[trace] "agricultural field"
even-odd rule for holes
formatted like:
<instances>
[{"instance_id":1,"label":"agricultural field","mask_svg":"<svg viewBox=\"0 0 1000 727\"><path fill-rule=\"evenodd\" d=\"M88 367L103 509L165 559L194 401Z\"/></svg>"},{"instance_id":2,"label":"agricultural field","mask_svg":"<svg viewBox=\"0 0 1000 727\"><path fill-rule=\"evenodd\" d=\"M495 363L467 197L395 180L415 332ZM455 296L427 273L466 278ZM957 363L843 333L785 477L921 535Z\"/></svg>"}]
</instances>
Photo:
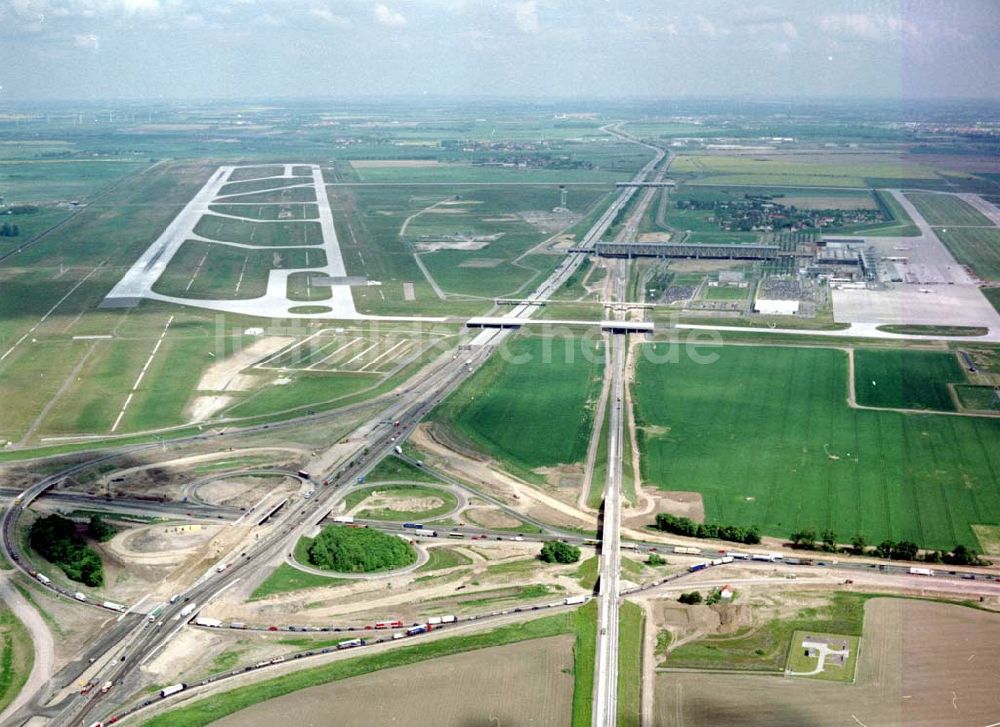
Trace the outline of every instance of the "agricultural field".
<instances>
[{"instance_id":1,"label":"agricultural field","mask_svg":"<svg viewBox=\"0 0 1000 727\"><path fill-rule=\"evenodd\" d=\"M930 225L935 226L992 226L991 221L981 213L963 200L953 195L947 194L919 193L907 192L906 196Z\"/></svg>"},{"instance_id":2,"label":"agricultural field","mask_svg":"<svg viewBox=\"0 0 1000 727\"><path fill-rule=\"evenodd\" d=\"M956 704L960 706L963 724L990 724L994 714L993 677L997 665L998 615L961 606L917 600L874 598L865 603L864 630L854 684L814 679L791 679L781 676L704 673L666 673L657 675L655 698L656 724L671 727L687 724L725 724L740 727L797 727L805 723L822 727L847 724L954 724Z\"/></svg>"},{"instance_id":3,"label":"agricultural field","mask_svg":"<svg viewBox=\"0 0 1000 727\"><path fill-rule=\"evenodd\" d=\"M573 671L573 653L570 649L571 639L566 639L565 651L551 643L574 630L576 613L567 613L499 627L489 632L435 639L389 651L334 661L227 691L211 699L203 699L186 706L166 711L142 723L146 727L190 727L207 724L235 714L239 716L218 724L257 724L248 720L274 720L269 708L278 698L293 699L299 705L303 694L313 696L316 702L324 702L323 690L333 689L338 681L378 673L382 676L393 673L381 671L406 666L408 675L418 669L436 680L436 687L423 689L425 697L440 693L441 683L461 678L478 679L477 674L488 678L491 672L470 668L470 660L479 664L484 655L497 654L498 664L507 664L508 669L523 668L522 659L508 659L503 649L521 644L530 645L532 641L543 644L544 658L529 660L553 665L559 681L552 681L551 670L544 667L529 670L528 678L540 682L541 695L556 708L567 709L571 700L575 703L574 680L567 673ZM448 664L447 658L465 653L460 669ZM502 694L508 707L519 704L509 689ZM536 687L522 686L519 678L514 689L536 694ZM370 724L370 709L375 705L368 705L369 711L360 715L362 725ZM451 704L475 710L475 704L466 705L459 699ZM555 714L556 722L566 723L566 715ZM447 671L441 675L434 670L444 663ZM442 705L432 708L435 714L448 707ZM458 717L467 719L472 715L464 710ZM560 652L566 655L567 661L558 661ZM494 683L509 682L513 675L507 680L492 679ZM434 660L417 668L410 666ZM378 692L380 702L386 694ZM337 700L338 710L344 700ZM287 703L281 703L287 713ZM462 694L470 694L467 687Z\"/></svg>"},{"instance_id":4,"label":"agricultural field","mask_svg":"<svg viewBox=\"0 0 1000 727\"><path fill-rule=\"evenodd\" d=\"M935 233L951 252L959 263L970 267L975 275L984 280L994 282L1000 281L1000 227L948 227L935 229ZM994 293L992 299L996 305Z\"/></svg>"},{"instance_id":5,"label":"agricultural field","mask_svg":"<svg viewBox=\"0 0 1000 727\"><path fill-rule=\"evenodd\" d=\"M885 180L910 180L940 182L940 178L933 168L881 155L826 155L819 153L811 157L804 155L789 156L776 152L763 151L750 156L714 154L680 155L671 166L671 173L695 178L697 183L740 185L783 186L787 187L804 186L858 187L885 186Z\"/></svg>"},{"instance_id":6,"label":"agricultural field","mask_svg":"<svg viewBox=\"0 0 1000 727\"><path fill-rule=\"evenodd\" d=\"M926 409L945 411L955 411L955 406L948 384L965 383L965 376L956 354L926 351L898 350L856 349L853 354L854 358L856 396L858 404L871 407Z\"/></svg>"},{"instance_id":7,"label":"agricultural field","mask_svg":"<svg viewBox=\"0 0 1000 727\"><path fill-rule=\"evenodd\" d=\"M452 435L489 454L516 473L536 481L540 478L539 468L576 464L584 458L593 422L593 412L601 386L604 358L602 345L586 339L548 339L521 335L509 344L507 355L494 356L429 416L435 426L446 428Z\"/></svg>"},{"instance_id":8,"label":"agricultural field","mask_svg":"<svg viewBox=\"0 0 1000 727\"><path fill-rule=\"evenodd\" d=\"M913 541L926 548L952 548L957 542L978 548L971 525L1000 523L1000 488L995 476L1000 470L1000 419L854 410L846 404L847 358L843 350L729 346L713 349L714 363L698 363L683 355L677 363L657 363L640 354L634 389L644 483L667 490L687 489L703 495L707 520L713 523L761 527L766 534L784 537L802 528L833 529L844 543L858 532L874 543L886 538Z\"/></svg>"},{"instance_id":9,"label":"agricultural field","mask_svg":"<svg viewBox=\"0 0 1000 727\"><path fill-rule=\"evenodd\" d=\"M365 727L372 724L417 723L416 715L434 715L434 724L459 727L499 720L501 724L568 724L573 691L572 666L572 637L564 635L444 657L425 664L399 667L307 689L239 712L216 723L220 727L263 727L272 725L293 709L297 720L322 723L334 710L338 725ZM358 698L366 693L371 699ZM490 669L480 668L486 662Z\"/></svg>"}]
</instances>

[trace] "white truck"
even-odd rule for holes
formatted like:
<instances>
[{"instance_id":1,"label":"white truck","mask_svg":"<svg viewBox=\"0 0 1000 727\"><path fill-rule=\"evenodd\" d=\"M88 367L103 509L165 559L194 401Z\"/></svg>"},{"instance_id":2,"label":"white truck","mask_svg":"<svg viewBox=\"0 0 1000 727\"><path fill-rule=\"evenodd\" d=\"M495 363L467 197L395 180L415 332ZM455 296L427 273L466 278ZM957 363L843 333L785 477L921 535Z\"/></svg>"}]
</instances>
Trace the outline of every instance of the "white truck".
<instances>
[{"instance_id":1,"label":"white truck","mask_svg":"<svg viewBox=\"0 0 1000 727\"><path fill-rule=\"evenodd\" d=\"M179 613L179 616L183 618L189 616L193 613L196 608L196 604L191 603L184 606Z\"/></svg>"},{"instance_id":2,"label":"white truck","mask_svg":"<svg viewBox=\"0 0 1000 727\"><path fill-rule=\"evenodd\" d=\"M181 692L187 688L187 683L179 683L169 686L165 687L160 690L160 697L165 698L177 693Z\"/></svg>"},{"instance_id":3,"label":"white truck","mask_svg":"<svg viewBox=\"0 0 1000 727\"><path fill-rule=\"evenodd\" d=\"M204 617L199 617L195 619L195 624L199 626L218 628L222 626L223 622L219 619Z\"/></svg>"},{"instance_id":4,"label":"white truck","mask_svg":"<svg viewBox=\"0 0 1000 727\"><path fill-rule=\"evenodd\" d=\"M909 573L913 575L934 576L934 570L927 568L913 567L909 567Z\"/></svg>"},{"instance_id":5,"label":"white truck","mask_svg":"<svg viewBox=\"0 0 1000 727\"><path fill-rule=\"evenodd\" d=\"M50 585L51 581L48 577L41 573L36 573L36 579L40 582L45 585Z\"/></svg>"},{"instance_id":6,"label":"white truck","mask_svg":"<svg viewBox=\"0 0 1000 727\"><path fill-rule=\"evenodd\" d=\"M588 597L584 595L580 595L578 596L569 597L564 600L564 605L574 605L586 603L588 599Z\"/></svg>"},{"instance_id":7,"label":"white truck","mask_svg":"<svg viewBox=\"0 0 1000 727\"><path fill-rule=\"evenodd\" d=\"M74 598L79 601L81 602L85 602L87 600L86 595L80 592L76 592L75 594L74 592Z\"/></svg>"},{"instance_id":8,"label":"white truck","mask_svg":"<svg viewBox=\"0 0 1000 727\"><path fill-rule=\"evenodd\" d=\"M337 516L333 518L334 523L349 524L353 524L355 520L353 516Z\"/></svg>"},{"instance_id":9,"label":"white truck","mask_svg":"<svg viewBox=\"0 0 1000 727\"><path fill-rule=\"evenodd\" d=\"M394 450L397 455L402 455L402 451L401 446L398 445L394 447Z\"/></svg>"},{"instance_id":10,"label":"white truck","mask_svg":"<svg viewBox=\"0 0 1000 727\"><path fill-rule=\"evenodd\" d=\"M119 612L124 612L126 609L124 605L109 601L102 602L103 607L107 609Z\"/></svg>"}]
</instances>

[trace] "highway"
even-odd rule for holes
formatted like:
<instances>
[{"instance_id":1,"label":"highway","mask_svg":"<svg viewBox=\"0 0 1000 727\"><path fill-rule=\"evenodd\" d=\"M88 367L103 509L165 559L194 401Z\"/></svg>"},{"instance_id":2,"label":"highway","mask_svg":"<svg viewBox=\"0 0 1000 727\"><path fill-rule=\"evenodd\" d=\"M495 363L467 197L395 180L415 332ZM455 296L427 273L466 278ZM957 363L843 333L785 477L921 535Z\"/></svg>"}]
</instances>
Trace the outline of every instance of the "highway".
<instances>
[{"instance_id":1,"label":"highway","mask_svg":"<svg viewBox=\"0 0 1000 727\"><path fill-rule=\"evenodd\" d=\"M108 663L94 675L99 682L110 681L115 685L107 697L99 692L72 697L51 724L55 726L88 724L92 717L111 714L117 703L115 693L126 695L140 686L138 668L160 650L175 632L174 620L187 602L202 605L257 567L281 556L304 534L320 523L343 496L342 491L370 470L380 460L391 453L396 441L405 437L432 408L479 367L511 331L495 331L472 352L421 373L403 395L356 430L364 440L352 454L343 458L329 471L317 471L316 480L328 480L331 486L318 488L316 498L294 502L283 510L276 525L267 535L230 559L230 567L220 573L208 572L174 604L166 604L155 625L144 620L97 659ZM34 499L69 475L121 456L121 450L69 468L37 483L21 494L5 514L3 522L3 545L16 563L17 557L13 534L17 517ZM573 253L531 294L528 299L545 301L555 292L586 258L585 253ZM584 244L590 245L599 240L620 210L638 189L633 187L623 189L613 203L584 237ZM640 183L664 157L664 152L657 148L654 157L632 180ZM513 317L530 318L537 310L537 306L523 305L512 310ZM610 132L632 141L637 141L617 131ZM398 428L384 423L400 421ZM251 429L266 429L268 425L260 425ZM157 445L139 445L139 450ZM201 434L191 440L207 438Z\"/></svg>"}]
</instances>

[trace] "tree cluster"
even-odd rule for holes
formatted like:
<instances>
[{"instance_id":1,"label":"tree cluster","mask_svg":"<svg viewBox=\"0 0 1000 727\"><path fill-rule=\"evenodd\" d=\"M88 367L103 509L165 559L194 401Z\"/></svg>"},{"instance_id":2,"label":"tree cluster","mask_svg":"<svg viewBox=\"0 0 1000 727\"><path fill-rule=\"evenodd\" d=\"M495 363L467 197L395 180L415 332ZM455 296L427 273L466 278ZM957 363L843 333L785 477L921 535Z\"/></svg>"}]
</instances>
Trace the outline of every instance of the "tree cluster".
<instances>
[{"instance_id":1,"label":"tree cluster","mask_svg":"<svg viewBox=\"0 0 1000 727\"><path fill-rule=\"evenodd\" d=\"M361 573L394 569L410 565L416 561L416 552L400 538L371 529L333 526L323 529L308 547L307 554L309 563L317 567L340 572Z\"/></svg>"},{"instance_id":2,"label":"tree cluster","mask_svg":"<svg viewBox=\"0 0 1000 727\"><path fill-rule=\"evenodd\" d=\"M549 541L543 544L539 557L544 562L565 564L577 562L580 558L581 552L578 547L558 541Z\"/></svg>"},{"instance_id":3,"label":"tree cluster","mask_svg":"<svg viewBox=\"0 0 1000 727\"><path fill-rule=\"evenodd\" d=\"M686 593L682 593L678 599L679 602L686 605L696 605L702 603L702 597L699 591L693 591Z\"/></svg>"},{"instance_id":4,"label":"tree cluster","mask_svg":"<svg viewBox=\"0 0 1000 727\"><path fill-rule=\"evenodd\" d=\"M100 514L93 514L88 522L87 531L88 536L100 542L104 542L111 539L119 531L115 527L105 522L103 518Z\"/></svg>"},{"instance_id":5,"label":"tree cluster","mask_svg":"<svg viewBox=\"0 0 1000 727\"><path fill-rule=\"evenodd\" d=\"M14 237L19 236L20 233L19 226L15 224L14 225L4 222L0 227L0 236L5 237Z\"/></svg>"},{"instance_id":6,"label":"tree cluster","mask_svg":"<svg viewBox=\"0 0 1000 727\"><path fill-rule=\"evenodd\" d=\"M827 552L837 552L837 534L833 531L828 529L818 536L815 529L804 529L791 534L791 540L793 548L808 550L817 550Z\"/></svg>"},{"instance_id":7,"label":"tree cluster","mask_svg":"<svg viewBox=\"0 0 1000 727\"><path fill-rule=\"evenodd\" d=\"M758 544L761 540L760 529L754 526L748 528L744 527L697 523L688 518L671 515L667 513L658 513L654 522L657 529L674 534L690 537L706 539L716 539L747 544Z\"/></svg>"},{"instance_id":8,"label":"tree cluster","mask_svg":"<svg viewBox=\"0 0 1000 727\"><path fill-rule=\"evenodd\" d=\"M93 587L103 586L103 564L98 553L86 545L83 539L77 531L77 525L71 520L54 514L38 519L32 524L29 535L30 546L46 559L56 565L72 580Z\"/></svg>"}]
</instances>

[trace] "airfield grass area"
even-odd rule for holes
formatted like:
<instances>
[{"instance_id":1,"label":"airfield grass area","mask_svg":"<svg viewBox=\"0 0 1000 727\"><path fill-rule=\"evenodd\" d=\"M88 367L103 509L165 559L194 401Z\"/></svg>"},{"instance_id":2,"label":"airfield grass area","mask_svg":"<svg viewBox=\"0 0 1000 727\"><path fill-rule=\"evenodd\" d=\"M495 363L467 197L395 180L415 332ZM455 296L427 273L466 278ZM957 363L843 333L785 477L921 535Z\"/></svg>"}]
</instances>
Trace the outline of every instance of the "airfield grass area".
<instances>
[{"instance_id":1,"label":"airfield grass area","mask_svg":"<svg viewBox=\"0 0 1000 727\"><path fill-rule=\"evenodd\" d=\"M969 266L978 277L987 281L1000 281L1000 227L948 227L935 229L936 234L955 257L960 264Z\"/></svg>"},{"instance_id":2,"label":"airfield grass area","mask_svg":"<svg viewBox=\"0 0 1000 727\"><path fill-rule=\"evenodd\" d=\"M464 652L475 651L536 639L541 639L574 632L575 614L570 612L501 627L484 633L444 638L369 655L324 664L218 694L186 706L167 711L142 723L146 727L201 727L252 706L306 688L363 675L385 669L419 663ZM479 657L487 659L490 652L480 651ZM247 724L241 718L236 724Z\"/></svg>"},{"instance_id":3,"label":"airfield grass area","mask_svg":"<svg viewBox=\"0 0 1000 727\"><path fill-rule=\"evenodd\" d=\"M386 373L399 366L402 362L418 357L431 343L440 342L441 334L418 329L413 330L370 327L323 329L283 349L260 363L260 367L285 371L313 371L371 373Z\"/></svg>"},{"instance_id":4,"label":"airfield grass area","mask_svg":"<svg viewBox=\"0 0 1000 727\"><path fill-rule=\"evenodd\" d=\"M305 204L292 203L288 204L214 204L209 207L209 211L221 215L228 215L247 218L254 220L269 221L289 219L294 220L315 220L318 216L318 207L314 204Z\"/></svg>"},{"instance_id":5,"label":"airfield grass area","mask_svg":"<svg viewBox=\"0 0 1000 727\"><path fill-rule=\"evenodd\" d=\"M519 336L509 342L506 354L495 355L429 416L434 425L445 429L460 440L495 457L514 472L533 481L542 479L536 468L578 463L584 458L589 442L594 410L602 382L604 355L600 343L585 339L553 339Z\"/></svg>"},{"instance_id":6,"label":"airfield grass area","mask_svg":"<svg viewBox=\"0 0 1000 727\"><path fill-rule=\"evenodd\" d=\"M286 188L306 184L311 184L311 179L293 178L278 178L276 179L260 179L238 182L227 183L220 189L219 196L238 195L251 192L257 192L266 190Z\"/></svg>"},{"instance_id":7,"label":"airfield grass area","mask_svg":"<svg viewBox=\"0 0 1000 727\"><path fill-rule=\"evenodd\" d=\"M322 230L319 223L314 221L281 221L253 222L206 214L198 222L194 230L196 234L213 240L265 247L270 246L306 246L323 244Z\"/></svg>"},{"instance_id":8,"label":"airfield grass area","mask_svg":"<svg viewBox=\"0 0 1000 727\"><path fill-rule=\"evenodd\" d=\"M30 635L27 629L8 607L0 603L0 711L4 710L16 697L27 680L34 663L34 652Z\"/></svg>"},{"instance_id":9,"label":"airfield grass area","mask_svg":"<svg viewBox=\"0 0 1000 727\"><path fill-rule=\"evenodd\" d=\"M316 203L316 191L310 186L277 189L273 189L269 191L243 193L229 197L216 199L216 204L230 204L234 203L245 204L255 204L264 203L275 204Z\"/></svg>"},{"instance_id":10,"label":"airfield grass area","mask_svg":"<svg viewBox=\"0 0 1000 727\"><path fill-rule=\"evenodd\" d=\"M989 385L963 385L955 386L956 393L963 407L968 410L992 412L1000 411L1000 389Z\"/></svg>"},{"instance_id":11,"label":"airfield grass area","mask_svg":"<svg viewBox=\"0 0 1000 727\"><path fill-rule=\"evenodd\" d=\"M964 383L965 376L956 354L930 351L858 349L854 352L856 396L858 404L873 407L927 409L943 411L955 411L955 406L947 384Z\"/></svg>"},{"instance_id":12,"label":"airfield grass area","mask_svg":"<svg viewBox=\"0 0 1000 727\"><path fill-rule=\"evenodd\" d=\"M1000 287L994 287L992 288L986 288L982 289L983 294L998 312L1000 312Z\"/></svg>"},{"instance_id":13,"label":"airfield grass area","mask_svg":"<svg viewBox=\"0 0 1000 727\"><path fill-rule=\"evenodd\" d=\"M453 315L482 313L489 309L492 296L516 295L556 267L562 256L527 254L563 227L571 227L571 234L581 235L586 220L614 188L590 185L569 187L567 203L571 215L553 214L551 210L560 203L558 185L479 187L458 184L432 187L375 185L358 187L331 187L329 194L347 272L382 282L378 287L354 289L355 305L363 312L400 315L433 314ZM416 254L429 273L432 283L416 261Z\"/></svg>"},{"instance_id":14,"label":"airfield grass area","mask_svg":"<svg viewBox=\"0 0 1000 727\"><path fill-rule=\"evenodd\" d=\"M321 267L326 264L325 251L321 249L289 248L278 251L243 249L192 240L183 243L153 287L154 291L166 295L196 299L249 299L262 296L266 292L269 272L273 269Z\"/></svg>"},{"instance_id":15,"label":"airfield grass area","mask_svg":"<svg viewBox=\"0 0 1000 727\"><path fill-rule=\"evenodd\" d=\"M833 529L844 543L857 533L876 543L884 539L910 540L925 548L978 547L970 524L1000 523L1000 447L1000 419L850 409L846 402L846 353L831 349L727 346L711 350L719 357L712 363L697 363L682 354L678 363L655 363L640 353L634 392L644 483L669 490L681 488L702 493L708 522L759 527L767 534L782 537L802 528Z\"/></svg>"},{"instance_id":16,"label":"airfield grass area","mask_svg":"<svg viewBox=\"0 0 1000 727\"><path fill-rule=\"evenodd\" d=\"M980 212L960 198L949 194L942 194L909 192L905 195L914 205L927 222L933 226L945 226L949 225L968 226L992 226L992 222Z\"/></svg>"}]
</instances>

